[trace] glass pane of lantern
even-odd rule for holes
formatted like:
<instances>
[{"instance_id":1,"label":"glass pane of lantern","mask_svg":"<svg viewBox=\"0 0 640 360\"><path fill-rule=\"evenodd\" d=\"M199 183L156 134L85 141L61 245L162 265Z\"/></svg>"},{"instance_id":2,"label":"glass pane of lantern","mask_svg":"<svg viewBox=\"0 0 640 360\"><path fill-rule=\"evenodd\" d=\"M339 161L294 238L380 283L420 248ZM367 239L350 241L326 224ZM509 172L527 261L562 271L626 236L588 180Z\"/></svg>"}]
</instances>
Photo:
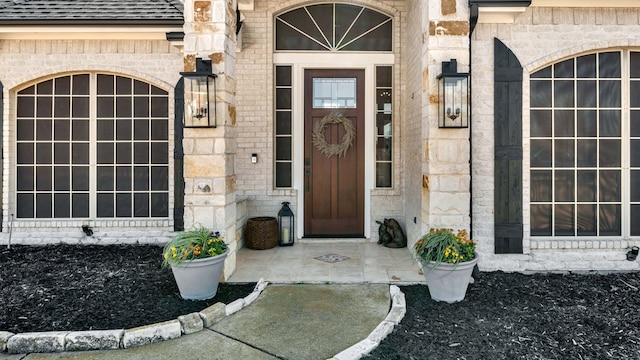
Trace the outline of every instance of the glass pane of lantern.
<instances>
[{"instance_id":1,"label":"glass pane of lantern","mask_svg":"<svg viewBox=\"0 0 640 360\"><path fill-rule=\"evenodd\" d=\"M185 103L184 110L184 123L186 127L204 127L209 126L209 100L207 94L207 77L195 77L193 78L185 77L184 82L184 99Z\"/></svg>"},{"instance_id":2,"label":"glass pane of lantern","mask_svg":"<svg viewBox=\"0 0 640 360\"><path fill-rule=\"evenodd\" d=\"M443 94L441 101L444 101L443 108L444 114L441 114L443 123L442 122L441 127L467 127L467 121L468 101L466 93L467 87L467 77L457 77L446 77L440 82L443 82L443 87L441 87Z\"/></svg>"},{"instance_id":3,"label":"glass pane of lantern","mask_svg":"<svg viewBox=\"0 0 640 360\"><path fill-rule=\"evenodd\" d=\"M207 84L208 102L207 107L209 110L209 126L215 126L215 115L216 117L215 110L216 94L215 81L215 77L207 77Z\"/></svg>"},{"instance_id":4,"label":"glass pane of lantern","mask_svg":"<svg viewBox=\"0 0 640 360\"><path fill-rule=\"evenodd\" d=\"M290 243L291 231L291 218L287 216L284 216L280 218L280 228L281 234L280 232L281 242L284 244Z\"/></svg>"}]
</instances>

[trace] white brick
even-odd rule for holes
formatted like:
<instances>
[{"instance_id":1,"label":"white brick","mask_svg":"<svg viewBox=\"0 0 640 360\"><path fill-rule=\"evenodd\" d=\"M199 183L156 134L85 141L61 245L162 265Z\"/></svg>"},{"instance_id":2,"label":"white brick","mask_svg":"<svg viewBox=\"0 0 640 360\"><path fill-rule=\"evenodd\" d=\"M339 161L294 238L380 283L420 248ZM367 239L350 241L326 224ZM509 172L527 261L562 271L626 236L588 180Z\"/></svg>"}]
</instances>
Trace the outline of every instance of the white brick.
<instances>
[{"instance_id":1,"label":"white brick","mask_svg":"<svg viewBox=\"0 0 640 360\"><path fill-rule=\"evenodd\" d=\"M247 306L254 302L259 296L260 294L261 293L257 291L253 291L252 293L245 297L243 302L245 307L246 306Z\"/></svg>"},{"instance_id":2,"label":"white brick","mask_svg":"<svg viewBox=\"0 0 640 360\"><path fill-rule=\"evenodd\" d=\"M262 278L260 278L254 289L254 292L258 292L260 293L265 290L269 283Z\"/></svg>"},{"instance_id":3,"label":"white brick","mask_svg":"<svg viewBox=\"0 0 640 360\"><path fill-rule=\"evenodd\" d=\"M173 339L177 338L181 336L181 323L177 320L148 325L130 329L126 329L122 341L123 348L130 348L157 342Z\"/></svg>"},{"instance_id":4,"label":"white brick","mask_svg":"<svg viewBox=\"0 0 640 360\"><path fill-rule=\"evenodd\" d=\"M98 330L94 331L87 331L71 332L66 335L65 340L65 351L78 351L101 350L114 350L119 348L120 342L124 334L124 330Z\"/></svg>"},{"instance_id":5,"label":"white brick","mask_svg":"<svg viewBox=\"0 0 640 360\"><path fill-rule=\"evenodd\" d=\"M203 321L198 313L190 313L192 314L182 315L178 317L181 328L182 334L188 335L199 331L203 329Z\"/></svg>"},{"instance_id":6,"label":"white brick","mask_svg":"<svg viewBox=\"0 0 640 360\"><path fill-rule=\"evenodd\" d=\"M388 314L384 320L395 324L399 324L403 318L406 312L406 308L400 307L392 307L391 311Z\"/></svg>"},{"instance_id":7,"label":"white brick","mask_svg":"<svg viewBox=\"0 0 640 360\"><path fill-rule=\"evenodd\" d=\"M217 322L222 319L226 317L226 305L223 303L217 303L212 305L207 308L202 310L199 314L203 322L203 326L207 328L211 327Z\"/></svg>"},{"instance_id":8,"label":"white brick","mask_svg":"<svg viewBox=\"0 0 640 360\"><path fill-rule=\"evenodd\" d=\"M14 335L13 333L5 331L0 331L0 353L6 351L7 349L7 343L9 339L10 338Z\"/></svg>"},{"instance_id":9,"label":"white brick","mask_svg":"<svg viewBox=\"0 0 640 360\"><path fill-rule=\"evenodd\" d=\"M7 351L13 354L34 353L38 353L61 352L65 350L65 337L68 332L35 332L31 333L22 333L11 336L7 342Z\"/></svg>"},{"instance_id":10,"label":"white brick","mask_svg":"<svg viewBox=\"0 0 640 360\"><path fill-rule=\"evenodd\" d=\"M373 351L379 344L367 339L361 341L339 353L334 356L333 359L338 360L357 360Z\"/></svg>"},{"instance_id":11,"label":"white brick","mask_svg":"<svg viewBox=\"0 0 640 360\"><path fill-rule=\"evenodd\" d=\"M374 343L379 344L383 340L390 334L392 333L395 325L393 322L383 321L377 326L367 338L369 340Z\"/></svg>"},{"instance_id":12,"label":"white brick","mask_svg":"<svg viewBox=\"0 0 640 360\"><path fill-rule=\"evenodd\" d=\"M226 305L226 315L228 316L240 310L244 307L244 299L239 299L231 303Z\"/></svg>"}]
</instances>

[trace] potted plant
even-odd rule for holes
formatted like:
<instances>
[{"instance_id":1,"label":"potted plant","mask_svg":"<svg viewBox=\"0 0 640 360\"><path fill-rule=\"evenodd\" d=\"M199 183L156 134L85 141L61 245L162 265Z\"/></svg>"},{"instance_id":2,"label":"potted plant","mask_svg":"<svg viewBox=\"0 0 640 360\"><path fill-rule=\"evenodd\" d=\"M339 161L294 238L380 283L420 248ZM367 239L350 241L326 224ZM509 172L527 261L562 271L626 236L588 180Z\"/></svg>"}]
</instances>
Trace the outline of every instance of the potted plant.
<instances>
[{"instance_id":1,"label":"potted plant","mask_svg":"<svg viewBox=\"0 0 640 360\"><path fill-rule=\"evenodd\" d=\"M219 232L213 232L201 226L199 228L189 231L184 231L177 234L166 244L163 250L163 267L171 267L172 271L180 292L181 297L185 299L201 300L213 298L217 292L219 281L224 265L228 250L227 244L223 240Z\"/></svg>"},{"instance_id":2,"label":"potted plant","mask_svg":"<svg viewBox=\"0 0 640 360\"><path fill-rule=\"evenodd\" d=\"M452 303L460 301L464 299L471 275L478 259L475 249L476 245L468 236L466 230L459 230L456 235L452 229L432 228L428 233L418 240L414 246L416 257L422 264L425 277L432 299Z\"/></svg>"}]
</instances>

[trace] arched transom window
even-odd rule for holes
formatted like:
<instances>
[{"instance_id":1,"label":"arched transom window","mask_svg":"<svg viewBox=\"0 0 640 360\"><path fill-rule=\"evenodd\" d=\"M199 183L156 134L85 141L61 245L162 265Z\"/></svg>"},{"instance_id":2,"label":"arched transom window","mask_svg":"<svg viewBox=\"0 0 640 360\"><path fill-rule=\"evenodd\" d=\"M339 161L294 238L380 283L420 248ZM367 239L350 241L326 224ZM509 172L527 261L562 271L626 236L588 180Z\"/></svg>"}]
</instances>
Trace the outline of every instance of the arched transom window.
<instances>
[{"instance_id":1,"label":"arched transom window","mask_svg":"<svg viewBox=\"0 0 640 360\"><path fill-rule=\"evenodd\" d=\"M318 4L301 7L276 16L276 50L337 51L392 51L392 19L386 15L365 7L348 4Z\"/></svg>"}]
</instances>

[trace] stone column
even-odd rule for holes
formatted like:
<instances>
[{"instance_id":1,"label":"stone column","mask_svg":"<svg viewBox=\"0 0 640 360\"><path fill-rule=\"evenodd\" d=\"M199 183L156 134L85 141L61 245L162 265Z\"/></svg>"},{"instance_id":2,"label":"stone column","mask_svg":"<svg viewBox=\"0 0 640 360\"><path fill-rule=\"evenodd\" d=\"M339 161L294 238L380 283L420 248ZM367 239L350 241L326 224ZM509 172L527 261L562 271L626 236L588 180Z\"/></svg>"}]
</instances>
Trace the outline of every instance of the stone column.
<instances>
[{"instance_id":1,"label":"stone column","mask_svg":"<svg viewBox=\"0 0 640 360\"><path fill-rule=\"evenodd\" d=\"M465 228L469 230L470 224L469 210L470 206L470 182L469 161L470 157L469 136L469 129L438 129L438 90L436 77L442 72L442 62L456 59L458 64L458 72L467 72L469 68L469 9L467 0L440 0L434 1L422 0L423 18L423 91L428 92L428 97L422 96L426 102L426 113L423 117L423 137L422 182L423 186L422 217L427 227Z\"/></svg>"},{"instance_id":2,"label":"stone column","mask_svg":"<svg viewBox=\"0 0 640 360\"><path fill-rule=\"evenodd\" d=\"M235 268L238 239L236 235L236 179L234 166L236 151L235 102L236 84L235 59L236 37L235 29L236 19L236 0L184 0L184 71L189 72L195 70L196 59L211 60L213 71L218 77L216 81L216 106L217 128L196 128L184 129L184 152L185 210L184 217L186 230L199 225L221 232L230 248L230 252L225 265L224 276L227 280Z\"/></svg>"}]
</instances>

